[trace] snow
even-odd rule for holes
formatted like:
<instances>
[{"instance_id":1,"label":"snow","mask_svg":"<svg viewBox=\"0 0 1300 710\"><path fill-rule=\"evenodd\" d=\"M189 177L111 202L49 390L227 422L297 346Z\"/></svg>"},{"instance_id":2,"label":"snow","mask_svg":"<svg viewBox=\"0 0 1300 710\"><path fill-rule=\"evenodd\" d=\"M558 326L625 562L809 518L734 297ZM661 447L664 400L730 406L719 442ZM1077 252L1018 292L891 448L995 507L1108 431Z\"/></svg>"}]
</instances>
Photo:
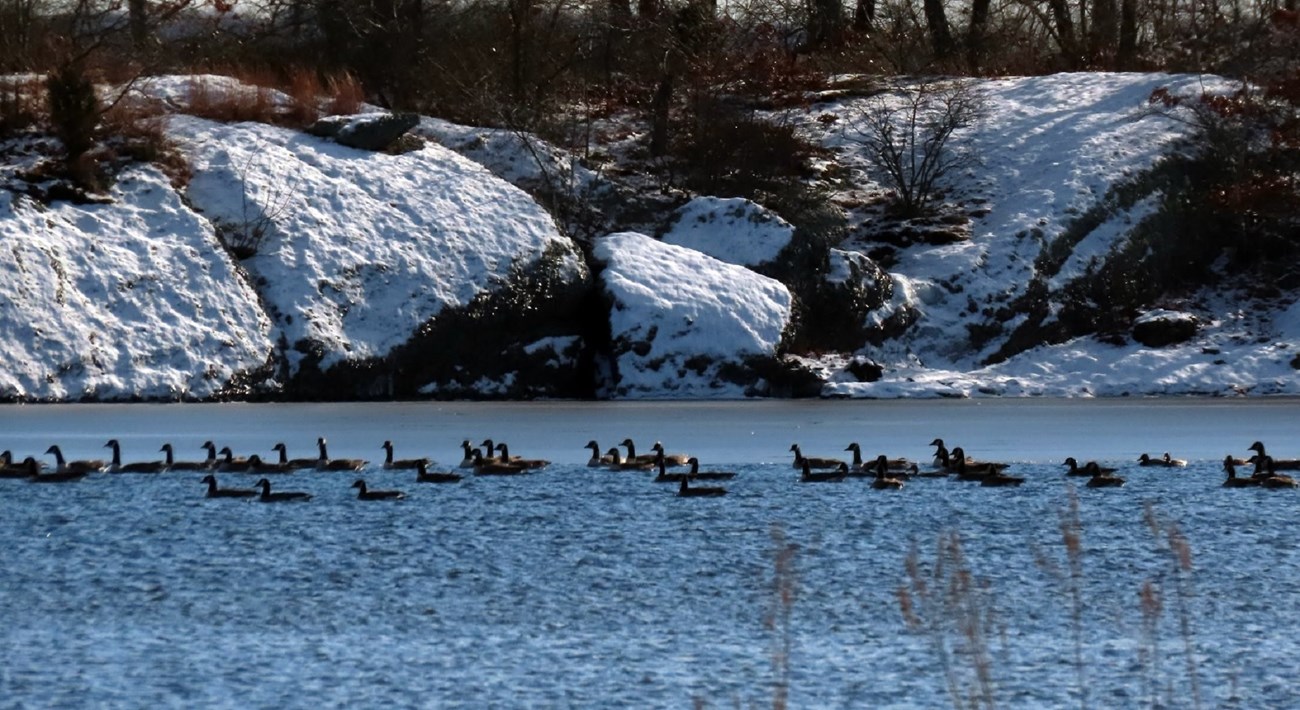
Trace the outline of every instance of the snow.
<instances>
[{"instance_id":1,"label":"snow","mask_svg":"<svg viewBox=\"0 0 1300 710\"><path fill-rule=\"evenodd\" d=\"M675 213L669 230L662 237L664 242L696 250L723 261L743 266L753 267L774 261L778 255L790 242L795 228L778 215L749 200L741 198L706 197L694 198Z\"/></svg>"},{"instance_id":2,"label":"snow","mask_svg":"<svg viewBox=\"0 0 1300 710\"><path fill-rule=\"evenodd\" d=\"M424 116L415 132L436 141L400 156L359 151L291 129L252 123L222 124L177 113L166 125L191 162L192 178L179 192L156 168L135 167L122 174L103 204L39 203L0 188L0 237L7 246L0 273L0 398L26 400L216 398L239 375L286 358L292 371L312 352L322 366L387 355L430 319L502 284L514 269L558 253L566 278L590 279L574 243L558 232L553 217L524 192L559 178L570 195L604 190L613 178L584 169L574 156L521 132L462 126ZM1009 305L1036 276L1058 291L1127 241L1130 229L1158 209L1158 194L1124 207L1107 201L1108 191L1175 148L1187 125L1145 110L1146 98L1156 87L1191 93L1224 82L1188 75L1077 73L980 81L975 86L989 99L987 116L958 135L981 159L978 166L956 177L945 199L970 214L969 238L952 244L899 247L887 263L893 298L866 318L872 324L903 311L916 320L897 338L803 361L826 376L825 397L1123 396L1128 395L1300 395L1300 304L1293 293L1263 301L1224 285L1218 292L1187 294L1157 307L1196 318L1199 329L1186 343L1156 349L1084 337L1028 350L995 365L981 365L1002 340L973 347L966 328L975 314ZM609 318L616 345L608 392L613 397L739 397L747 388L719 376L725 366L775 354L792 315L788 289L746 267L770 262L793 235L782 218L748 201L698 196L653 230L663 241L626 231L595 240L595 257L605 265L600 284L617 305ZM871 218L850 205L886 190L864 149L842 129L873 99L841 96L795 116L802 132L828 149L853 177L829 199L845 206L857 226ZM175 76L141 82L140 90L181 111L197 85L228 92L256 91L229 78ZM1069 246L1054 273L1037 273L1036 260L1079 216L1105 206L1100 224ZM830 281L846 279L876 244L853 235L832 252ZM40 153L31 139L0 162L0 185L21 191L20 173ZM256 255L236 264L216 236L250 228L264 232ZM568 336L522 344L528 352L558 363L574 358L580 343ZM885 368L879 382L856 382L844 367L852 357L869 358ZM484 394L501 393L509 382L483 380ZM262 99L288 108L284 94L265 92Z\"/></svg>"},{"instance_id":3,"label":"snow","mask_svg":"<svg viewBox=\"0 0 1300 710\"><path fill-rule=\"evenodd\" d=\"M137 168L124 174L110 193L114 204L75 205L61 201L47 208L0 190L0 241L6 245L6 259L0 259L0 361L0 398L33 400L130 399L202 399L214 396L236 373L264 366L272 352L271 323L257 305L257 296L218 243L211 225L184 205L165 177L154 168Z\"/></svg>"},{"instance_id":4,"label":"snow","mask_svg":"<svg viewBox=\"0 0 1300 710\"><path fill-rule=\"evenodd\" d=\"M782 283L690 249L663 243L642 234L628 232L609 235L598 240L593 255L606 265L601 274L604 289L614 303L609 320L618 358L617 394L629 397L658 397L667 393L687 397L740 397L745 391L738 385L727 386L717 380L718 364L741 361L747 355L773 355L791 315L792 298Z\"/></svg>"},{"instance_id":5,"label":"snow","mask_svg":"<svg viewBox=\"0 0 1300 710\"><path fill-rule=\"evenodd\" d=\"M323 347L322 370L344 359L381 357L406 341L417 327L449 307L463 306L480 293L504 281L512 268L532 264L551 247L562 251L570 278L581 279L584 269L574 247L559 234L550 216L524 192L492 176L484 168L436 144L400 156L356 150L293 130L256 123L225 124L179 115L169 123L169 133L180 141L195 171L185 197L208 218L241 231L262 227L266 234L256 255L243 262L258 279L259 289L291 347L303 341ZM291 351L291 366L303 355Z\"/></svg>"}]
</instances>

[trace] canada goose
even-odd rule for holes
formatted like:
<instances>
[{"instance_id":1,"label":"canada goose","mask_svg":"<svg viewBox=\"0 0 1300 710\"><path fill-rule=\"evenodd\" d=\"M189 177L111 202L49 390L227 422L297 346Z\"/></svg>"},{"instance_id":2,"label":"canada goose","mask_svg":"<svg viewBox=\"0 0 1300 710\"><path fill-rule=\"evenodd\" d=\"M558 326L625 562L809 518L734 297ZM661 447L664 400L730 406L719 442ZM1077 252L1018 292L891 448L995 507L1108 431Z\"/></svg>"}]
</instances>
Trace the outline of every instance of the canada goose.
<instances>
[{"instance_id":1,"label":"canada goose","mask_svg":"<svg viewBox=\"0 0 1300 710\"><path fill-rule=\"evenodd\" d=\"M385 440L381 446L385 451L385 460L383 464L383 468L389 470L406 470L417 469L422 462L427 465L428 459L424 458L416 459L394 459L393 446L390 440Z\"/></svg>"},{"instance_id":2,"label":"canada goose","mask_svg":"<svg viewBox=\"0 0 1300 710\"><path fill-rule=\"evenodd\" d=\"M806 463L809 468L816 469L833 469L838 468L843 461L835 458L813 457L807 457L803 456L799 444L792 444L789 451L794 453L793 467L798 468L802 468Z\"/></svg>"},{"instance_id":3,"label":"canada goose","mask_svg":"<svg viewBox=\"0 0 1300 710\"><path fill-rule=\"evenodd\" d=\"M496 456L495 452L499 449L491 438L485 440L481 445L484 448L483 459L488 462L513 463L513 460ZM514 459L518 459L517 455Z\"/></svg>"},{"instance_id":4,"label":"canada goose","mask_svg":"<svg viewBox=\"0 0 1300 710\"><path fill-rule=\"evenodd\" d=\"M690 466L690 470L687 475L694 480L728 480L736 477L736 472L714 471L699 471L699 460L695 457L689 457L686 463Z\"/></svg>"},{"instance_id":5,"label":"canada goose","mask_svg":"<svg viewBox=\"0 0 1300 710\"><path fill-rule=\"evenodd\" d=\"M1300 459L1279 459L1273 458L1274 470L1300 470ZM1248 449L1256 452L1257 455L1262 457L1267 455L1264 444L1260 441L1255 441Z\"/></svg>"},{"instance_id":6,"label":"canada goose","mask_svg":"<svg viewBox=\"0 0 1300 710\"><path fill-rule=\"evenodd\" d=\"M591 440L583 447L591 450L592 455L587 464L590 467L600 467L609 465L613 459L607 455L602 456L597 441Z\"/></svg>"},{"instance_id":7,"label":"canada goose","mask_svg":"<svg viewBox=\"0 0 1300 710\"><path fill-rule=\"evenodd\" d=\"M1296 481L1289 476L1277 474L1275 465L1271 457L1265 456L1260 457L1256 456L1256 471L1252 478L1257 478L1263 487L1275 489L1297 487Z\"/></svg>"},{"instance_id":8,"label":"canada goose","mask_svg":"<svg viewBox=\"0 0 1300 710\"><path fill-rule=\"evenodd\" d=\"M977 461L966 456L962 447L954 447L951 453L950 468L956 475L956 479L960 481L981 481L988 475L1000 472L1009 466L1005 463Z\"/></svg>"},{"instance_id":9,"label":"canada goose","mask_svg":"<svg viewBox=\"0 0 1300 710\"><path fill-rule=\"evenodd\" d=\"M246 458L235 458L230 447L222 447L218 453L220 457L217 464L216 470L223 472L248 472L251 468L250 460Z\"/></svg>"},{"instance_id":10,"label":"canada goose","mask_svg":"<svg viewBox=\"0 0 1300 710\"><path fill-rule=\"evenodd\" d=\"M878 490L897 490L902 489L904 485L904 481L898 478L892 477L889 470L889 459L885 456L880 454L872 465L873 477L872 488Z\"/></svg>"},{"instance_id":11,"label":"canada goose","mask_svg":"<svg viewBox=\"0 0 1300 710\"><path fill-rule=\"evenodd\" d=\"M661 454L665 457L666 464L670 466L683 466L688 464L690 456L686 454L670 454L665 452L664 446L661 441L656 441L651 447L651 451Z\"/></svg>"},{"instance_id":12,"label":"canada goose","mask_svg":"<svg viewBox=\"0 0 1300 710\"><path fill-rule=\"evenodd\" d=\"M633 440L629 438L625 438L619 445L627 448L627 455L623 460L627 462L647 462L653 464L656 462L658 454L653 452L651 453L638 455ZM665 465L670 466L684 465L684 460L677 462L674 457L665 454Z\"/></svg>"},{"instance_id":13,"label":"canada goose","mask_svg":"<svg viewBox=\"0 0 1300 710\"><path fill-rule=\"evenodd\" d=\"M101 471L107 466L106 462L102 460L80 460L66 461L59 445L51 445L45 453L54 455L56 460L56 473L88 473Z\"/></svg>"},{"instance_id":14,"label":"canada goose","mask_svg":"<svg viewBox=\"0 0 1300 710\"><path fill-rule=\"evenodd\" d=\"M1227 475L1226 480L1222 483L1223 487L1236 488L1241 488L1261 485L1261 478L1252 477L1237 477L1235 467L1235 460L1233 456L1229 455L1224 458L1223 468Z\"/></svg>"},{"instance_id":15,"label":"canada goose","mask_svg":"<svg viewBox=\"0 0 1300 710\"><path fill-rule=\"evenodd\" d=\"M380 500L400 500L406 498L403 492L395 490L369 490L364 480L358 478L351 487L359 489L357 497L360 500L367 500L371 501Z\"/></svg>"},{"instance_id":16,"label":"canada goose","mask_svg":"<svg viewBox=\"0 0 1300 710\"><path fill-rule=\"evenodd\" d=\"M208 485L206 497L213 498L250 498L258 495L257 491L253 489L228 489L219 488L214 475L208 474L199 481Z\"/></svg>"},{"instance_id":17,"label":"canada goose","mask_svg":"<svg viewBox=\"0 0 1300 710\"><path fill-rule=\"evenodd\" d=\"M518 475L531 473L533 469L529 469L498 461L484 458L480 452L475 451L475 462L473 467L475 475Z\"/></svg>"},{"instance_id":18,"label":"canada goose","mask_svg":"<svg viewBox=\"0 0 1300 710\"><path fill-rule=\"evenodd\" d=\"M330 459L327 450L327 440L323 437L319 437L317 443L319 450L319 455L316 465L316 469L320 471L355 471L363 469L369 462L359 459Z\"/></svg>"},{"instance_id":19,"label":"canada goose","mask_svg":"<svg viewBox=\"0 0 1300 710\"><path fill-rule=\"evenodd\" d=\"M1186 461L1171 458L1167 452L1162 458L1154 458L1146 453L1142 453L1138 460L1139 465L1151 467L1171 467L1186 466Z\"/></svg>"},{"instance_id":20,"label":"canada goose","mask_svg":"<svg viewBox=\"0 0 1300 710\"><path fill-rule=\"evenodd\" d=\"M879 462L876 459L869 463L864 462L861 452L861 447L856 441L846 446L845 451L851 451L853 455L850 467L853 470L862 471L860 470L874 471ZM911 464L906 458L898 458L896 459L886 459L888 468L895 470L906 471Z\"/></svg>"},{"instance_id":21,"label":"canada goose","mask_svg":"<svg viewBox=\"0 0 1300 710\"><path fill-rule=\"evenodd\" d=\"M54 483L78 481L88 475L90 470L65 469L49 473L42 473L39 464L34 457L27 457L22 464L28 471L27 481L37 483Z\"/></svg>"},{"instance_id":22,"label":"canada goose","mask_svg":"<svg viewBox=\"0 0 1300 710\"><path fill-rule=\"evenodd\" d=\"M469 440L464 440L461 445L463 452L463 458L459 465L462 468L469 468L474 466L476 462L476 455L481 458L481 453L477 448L473 447Z\"/></svg>"},{"instance_id":23,"label":"canada goose","mask_svg":"<svg viewBox=\"0 0 1300 710\"><path fill-rule=\"evenodd\" d=\"M282 442L278 442L270 449L279 453L277 463L292 470L315 468L319 459L297 458L290 459L287 455L287 446Z\"/></svg>"},{"instance_id":24,"label":"canada goose","mask_svg":"<svg viewBox=\"0 0 1300 710\"><path fill-rule=\"evenodd\" d=\"M278 492L272 493L270 481L265 478L261 478L256 482L255 487L261 487L261 492L259 498L260 502L292 502L299 501L303 502L308 501L312 498L311 494L304 492Z\"/></svg>"},{"instance_id":25,"label":"canada goose","mask_svg":"<svg viewBox=\"0 0 1300 710\"><path fill-rule=\"evenodd\" d=\"M689 477L690 473L675 473L669 474L666 470L666 458L661 455L657 457L656 464L658 471L657 475L653 480L658 483L669 482L676 483L680 483Z\"/></svg>"},{"instance_id":26,"label":"canada goose","mask_svg":"<svg viewBox=\"0 0 1300 710\"><path fill-rule=\"evenodd\" d=\"M1025 478L1006 474L1002 470L994 469L989 469L980 480L980 485L992 487L1019 486L1024 482Z\"/></svg>"},{"instance_id":27,"label":"canada goose","mask_svg":"<svg viewBox=\"0 0 1300 710\"><path fill-rule=\"evenodd\" d=\"M550 465L550 461L537 459L523 459L517 456L510 456L508 446L504 441L496 445L496 449L500 452L499 460L518 467L532 469L542 468Z\"/></svg>"},{"instance_id":28,"label":"canada goose","mask_svg":"<svg viewBox=\"0 0 1300 710\"><path fill-rule=\"evenodd\" d=\"M206 469L213 470L218 466L217 455L217 448L211 439L203 443L200 447L208 453L205 459Z\"/></svg>"},{"instance_id":29,"label":"canada goose","mask_svg":"<svg viewBox=\"0 0 1300 710\"><path fill-rule=\"evenodd\" d=\"M619 449L615 447L608 450L607 455L611 461L605 466L611 470L620 471L648 471L654 469L657 464L653 461L624 461L621 456Z\"/></svg>"},{"instance_id":30,"label":"canada goose","mask_svg":"<svg viewBox=\"0 0 1300 710\"><path fill-rule=\"evenodd\" d=\"M164 443L159 451L164 452L165 456L164 464L167 470L172 471L192 471L209 470L215 463L215 456L210 461L206 460L201 462L193 461L175 461L173 446L169 443Z\"/></svg>"},{"instance_id":31,"label":"canada goose","mask_svg":"<svg viewBox=\"0 0 1300 710\"><path fill-rule=\"evenodd\" d=\"M811 464L806 458L801 464L801 468L800 481L805 483L816 482L841 482L845 477L845 469L840 469L830 472L813 472Z\"/></svg>"},{"instance_id":32,"label":"canada goose","mask_svg":"<svg viewBox=\"0 0 1300 710\"><path fill-rule=\"evenodd\" d=\"M1090 472L1090 468L1095 466L1100 473L1102 475L1115 473L1117 469L1108 467L1101 467L1094 461L1090 461L1083 467L1079 466L1077 460L1073 457L1068 457L1063 464L1069 468L1066 476L1090 476L1095 475Z\"/></svg>"},{"instance_id":33,"label":"canada goose","mask_svg":"<svg viewBox=\"0 0 1300 710\"><path fill-rule=\"evenodd\" d=\"M34 475L29 469L25 462L14 464L11 451L5 450L0 455L0 479L16 479L27 478ZM40 465L38 461L36 474L40 473Z\"/></svg>"},{"instance_id":34,"label":"canada goose","mask_svg":"<svg viewBox=\"0 0 1300 710\"><path fill-rule=\"evenodd\" d=\"M416 481L418 483L452 483L462 481L462 476L458 474L439 472L429 472L427 469L427 463L422 460L418 463Z\"/></svg>"},{"instance_id":35,"label":"canada goose","mask_svg":"<svg viewBox=\"0 0 1300 710\"><path fill-rule=\"evenodd\" d=\"M1094 460L1085 465L1084 471L1089 474L1090 478L1085 485L1089 487L1097 488L1102 487L1122 487L1126 482L1124 478L1116 476L1109 472L1111 470L1100 467Z\"/></svg>"},{"instance_id":36,"label":"canada goose","mask_svg":"<svg viewBox=\"0 0 1300 710\"><path fill-rule=\"evenodd\" d=\"M291 473L295 470L291 465L283 463L263 461L258 454L253 454L248 457L246 465L248 472L266 474L280 474Z\"/></svg>"},{"instance_id":37,"label":"canada goose","mask_svg":"<svg viewBox=\"0 0 1300 710\"><path fill-rule=\"evenodd\" d=\"M167 469L164 461L138 462L123 465L121 461L120 444L117 439L110 439L104 446L112 449L112 458L108 470L113 473L158 473Z\"/></svg>"},{"instance_id":38,"label":"canada goose","mask_svg":"<svg viewBox=\"0 0 1300 710\"><path fill-rule=\"evenodd\" d=\"M721 487L690 487L686 477L681 479L678 492L678 497L716 497L726 495L726 489Z\"/></svg>"}]
</instances>

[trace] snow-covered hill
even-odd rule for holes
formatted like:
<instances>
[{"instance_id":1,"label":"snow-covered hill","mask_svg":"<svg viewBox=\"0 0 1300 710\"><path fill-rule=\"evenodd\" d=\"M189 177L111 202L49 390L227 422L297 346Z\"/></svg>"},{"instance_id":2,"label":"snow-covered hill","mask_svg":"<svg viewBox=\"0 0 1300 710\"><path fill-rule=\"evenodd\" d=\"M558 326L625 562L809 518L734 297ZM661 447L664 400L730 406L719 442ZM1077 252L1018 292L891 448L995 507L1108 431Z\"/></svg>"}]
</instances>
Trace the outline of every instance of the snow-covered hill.
<instances>
[{"instance_id":1,"label":"snow-covered hill","mask_svg":"<svg viewBox=\"0 0 1300 710\"><path fill-rule=\"evenodd\" d=\"M669 208L655 222L619 225L649 234L620 233L579 244L530 194L571 190L589 225L604 198L652 193L652 182L605 176L533 136L422 118L414 132L429 140L424 147L396 154L365 152L299 131L255 123L222 124L184 114L191 77L163 77L140 86L176 109L166 128L192 167L180 188L153 167L133 167L122 173L101 204L43 203L22 195L24 171L40 158L30 139L7 146L0 173L0 231L6 257L0 263L0 398L13 400L202 399L228 396L574 396L586 391L617 397L733 397L767 392L776 357L800 316L794 291L773 278L795 239L795 229L780 216L742 199L655 193ZM1131 229L1153 210L1152 198L1113 209L1080 239L1055 247L1066 255L1051 275L1038 272L1038 257L1121 182L1149 167L1182 136L1187 126L1143 109L1152 90L1194 91L1207 85L1200 77L1127 74L1065 74L980 82L987 114L959 136L981 159L951 184L947 200L969 216L964 238L944 244L891 244L884 272L865 255L879 251L875 208L885 189L861 142L848 129L876 97L828 99L783 117L829 151L828 160L852 176L831 192L853 229L814 277L831 286L865 278L882 297L863 318L869 338L854 349L787 358L786 366L823 380L822 395L854 397L1197 394L1300 394L1300 309L1293 294L1251 301L1233 291L1193 294L1162 306L1196 322L1190 339L1160 347L1088 336L1019 352L985 366L1023 317L1012 313L998 335L974 340L967 326L1014 306L1034 279L1057 292L1125 242ZM243 241L250 251L233 258L221 240ZM238 90L228 78L200 79Z\"/></svg>"}]
</instances>

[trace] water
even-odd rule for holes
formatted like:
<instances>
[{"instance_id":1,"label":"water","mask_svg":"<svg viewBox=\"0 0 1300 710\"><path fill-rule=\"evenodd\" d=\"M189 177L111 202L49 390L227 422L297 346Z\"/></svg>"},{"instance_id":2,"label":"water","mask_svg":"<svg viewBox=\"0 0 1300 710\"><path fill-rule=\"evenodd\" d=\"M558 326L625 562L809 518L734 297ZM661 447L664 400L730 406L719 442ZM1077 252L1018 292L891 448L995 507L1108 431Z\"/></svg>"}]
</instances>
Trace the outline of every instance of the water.
<instances>
[{"instance_id":1,"label":"water","mask_svg":"<svg viewBox=\"0 0 1300 710\"><path fill-rule=\"evenodd\" d=\"M1174 705L1191 706L1189 639L1204 705L1294 706L1300 699L1287 672L1297 648L1300 553L1289 531L1300 491L1224 490L1218 460L1260 438L1279 456L1300 456L1300 401L1138 400L1115 402L823 402L470 405L450 404L11 407L0 409L0 445L27 456L58 442L70 456L103 456L106 438L119 438L127 460L149 460L164 440L192 459L205 438L247 455L285 440L291 456L310 456L316 436L328 436L334 457L380 457L379 442L392 438L399 457L430 455L449 466L458 460L461 439L504 438L515 453L555 460L548 470L525 478L471 477L456 485L415 484L411 473L364 471L372 487L404 489L409 499L395 503L359 503L349 474L298 473L274 478L275 488L311 491L311 503L282 505L204 499L198 474L95 475L70 486L0 480L4 573L0 581L0 707L63 706L375 707L683 707L697 700L714 707L770 705L777 672L772 659L787 635L763 623L774 606L773 526L794 546L795 596L789 611L791 707L935 707L949 704L934 635L907 630L896 597L912 545L930 563L940 532L958 530L970 568L989 584L994 691L1001 706L1037 707L1079 704L1074 632L1080 629L1090 707L1149 707L1152 684ZM839 455L850 440L868 452L924 458L935 435L982 457L1010 459L1028 480L1020 489L990 489L949 480L914 480L899 492L874 492L863 481L798 485L786 451L797 440L809 455ZM706 466L740 471L723 499L679 499L647 475L590 471L581 444L594 437L607 449L628 436L700 455ZM1167 450L1194 463L1183 471L1125 468L1123 490L1078 490L1083 536L1083 612L1074 621L1058 521L1070 498L1060 461L1068 455L1120 462ZM1165 545L1143 522L1147 505L1187 535L1194 570L1178 575ZM1154 636L1144 633L1137 591L1151 579L1165 592ZM249 486L251 475L223 474L222 486ZM950 667L963 675L970 665L959 655Z\"/></svg>"}]
</instances>

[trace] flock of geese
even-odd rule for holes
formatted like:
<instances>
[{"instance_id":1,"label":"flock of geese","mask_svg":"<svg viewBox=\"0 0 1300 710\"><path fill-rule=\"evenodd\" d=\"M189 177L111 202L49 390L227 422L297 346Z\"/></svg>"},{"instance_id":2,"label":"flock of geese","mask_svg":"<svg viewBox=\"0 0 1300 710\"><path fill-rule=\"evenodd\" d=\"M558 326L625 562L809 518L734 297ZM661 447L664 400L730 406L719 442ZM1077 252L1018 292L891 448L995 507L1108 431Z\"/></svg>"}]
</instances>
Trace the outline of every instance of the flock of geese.
<instances>
[{"instance_id":1,"label":"flock of geese","mask_svg":"<svg viewBox=\"0 0 1300 710\"><path fill-rule=\"evenodd\" d=\"M120 441L111 438L104 446L112 450L110 460L66 460L58 444L50 446L44 453L54 458L53 468L31 455L16 463L10 450L0 453L0 478L21 479L34 483L75 482L93 473L128 474L155 474L177 471L202 472L208 498L251 498L265 502L298 502L311 500L312 494L300 491L273 491L269 475L305 470L324 472L358 472L370 466L369 460L330 458L325 437L317 439L318 455L314 458L290 458L283 442L270 448L278 455L267 461L256 454L237 458L229 447L218 448L212 441L203 444L207 457L197 461L177 461L170 442L158 449L166 457L157 461L122 463ZM901 489L913 478L952 478L959 481L976 481L985 486L1019 486L1026 479L1007 473L1008 463L972 459L960 446L948 449L941 438L930 443L935 449L932 469L922 470L915 462L883 455L864 460L859 443L848 444L851 459L804 456L798 443L789 447L801 483L838 482L850 478L870 479L872 489ZM700 481L727 480L736 477L736 472L701 470L698 458L667 452L660 441L650 447L650 453L638 454L631 438L604 452L594 439L584 446L591 451L588 467L625 472L656 472L655 482L677 483L679 497L718 497L728 493L724 487L696 485ZM1296 488L1296 480L1277 471L1300 470L1300 459L1276 459L1268 455L1263 443L1257 440L1247 450L1255 453L1246 460L1229 455L1223 460L1224 487ZM475 476L526 475L551 465L549 461L512 455L506 443L487 439L477 446L466 440L461 443L463 457L458 468ZM414 470L416 483L456 483L463 479L462 473L429 471L429 458L395 459L392 441L381 444L386 456L378 466L385 470ZM1090 460L1082 465L1071 456L1064 461L1067 476L1087 477L1086 487L1120 487L1126 482L1114 469ZM370 490L363 478L352 483L360 501L400 500L406 496L401 490ZM236 473L262 475L252 488L222 488L215 473ZM1165 453L1158 458L1143 453L1136 462L1140 467L1186 467L1187 462ZM1254 465L1250 475L1238 475L1237 466ZM688 468L684 471L669 473L668 468Z\"/></svg>"}]
</instances>

